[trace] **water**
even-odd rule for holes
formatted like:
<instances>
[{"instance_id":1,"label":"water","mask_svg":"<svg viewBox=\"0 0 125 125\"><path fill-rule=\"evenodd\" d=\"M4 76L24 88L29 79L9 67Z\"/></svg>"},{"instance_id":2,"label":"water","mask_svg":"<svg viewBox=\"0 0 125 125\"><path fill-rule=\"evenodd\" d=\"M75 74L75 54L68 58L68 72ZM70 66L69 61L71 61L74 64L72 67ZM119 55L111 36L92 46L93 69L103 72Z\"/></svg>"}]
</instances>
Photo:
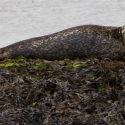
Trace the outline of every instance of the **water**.
<instances>
[{"instance_id":1,"label":"water","mask_svg":"<svg viewBox=\"0 0 125 125\"><path fill-rule=\"evenodd\" d=\"M75 0L71 1L63 0L31 0L0 0L0 48L16 42L22 40L34 37L41 36L56 32L70 27L79 25L92 24L116 26L120 26L125 25L125 1L123 0L115 0L111 1L107 0Z\"/></svg>"}]
</instances>

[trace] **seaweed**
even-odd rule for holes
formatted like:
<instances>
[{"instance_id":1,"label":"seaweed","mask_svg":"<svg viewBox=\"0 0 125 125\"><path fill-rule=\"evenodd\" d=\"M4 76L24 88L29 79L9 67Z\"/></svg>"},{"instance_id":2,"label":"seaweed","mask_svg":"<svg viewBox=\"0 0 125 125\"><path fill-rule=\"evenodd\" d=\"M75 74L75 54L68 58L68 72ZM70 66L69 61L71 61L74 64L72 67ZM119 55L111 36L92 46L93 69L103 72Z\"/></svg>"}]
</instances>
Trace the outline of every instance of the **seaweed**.
<instances>
[{"instance_id":1,"label":"seaweed","mask_svg":"<svg viewBox=\"0 0 125 125\"><path fill-rule=\"evenodd\" d=\"M125 124L125 111L124 107L125 101L125 62L115 61L107 61L105 60L101 61L95 58L81 59L71 60L69 59L50 61L39 59L27 59L21 56L16 59L7 59L0 62L0 125L14 125L18 124L22 125L26 124L35 125L33 124L40 125L96 125Z\"/></svg>"}]
</instances>

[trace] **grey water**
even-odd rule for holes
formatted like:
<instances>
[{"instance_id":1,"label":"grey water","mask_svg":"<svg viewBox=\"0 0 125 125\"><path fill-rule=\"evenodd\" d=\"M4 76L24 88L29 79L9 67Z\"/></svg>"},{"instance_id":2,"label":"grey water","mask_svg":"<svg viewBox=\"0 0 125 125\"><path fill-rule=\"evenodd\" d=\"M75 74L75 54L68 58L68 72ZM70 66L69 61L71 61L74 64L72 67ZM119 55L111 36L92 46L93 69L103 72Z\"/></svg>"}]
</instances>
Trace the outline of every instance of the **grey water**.
<instances>
[{"instance_id":1,"label":"grey water","mask_svg":"<svg viewBox=\"0 0 125 125\"><path fill-rule=\"evenodd\" d=\"M125 0L72 0L0 0L0 48L19 41L26 39L50 34L64 29L75 26L89 24L94 24L108 26L120 26L125 25Z\"/></svg>"}]
</instances>

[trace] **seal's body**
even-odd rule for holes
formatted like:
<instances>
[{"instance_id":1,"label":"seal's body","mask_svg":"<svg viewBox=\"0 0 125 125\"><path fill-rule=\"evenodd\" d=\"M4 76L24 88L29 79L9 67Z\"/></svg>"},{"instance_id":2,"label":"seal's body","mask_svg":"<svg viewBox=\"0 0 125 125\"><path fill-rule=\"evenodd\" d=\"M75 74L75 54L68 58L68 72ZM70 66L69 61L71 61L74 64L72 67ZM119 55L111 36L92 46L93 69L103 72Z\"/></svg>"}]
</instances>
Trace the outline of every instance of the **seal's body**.
<instances>
[{"instance_id":1,"label":"seal's body","mask_svg":"<svg viewBox=\"0 0 125 125\"><path fill-rule=\"evenodd\" d=\"M32 38L27 40L21 41L16 43L0 49L0 59L2 60L6 58L15 58L21 55L27 58L40 58L50 60L57 60L67 58L73 59L78 58L84 58L92 56L101 58L118 59L122 59L125 55L125 27L109 27L94 25L85 25L83 26L79 26L67 29L50 35L40 37Z\"/></svg>"}]
</instances>

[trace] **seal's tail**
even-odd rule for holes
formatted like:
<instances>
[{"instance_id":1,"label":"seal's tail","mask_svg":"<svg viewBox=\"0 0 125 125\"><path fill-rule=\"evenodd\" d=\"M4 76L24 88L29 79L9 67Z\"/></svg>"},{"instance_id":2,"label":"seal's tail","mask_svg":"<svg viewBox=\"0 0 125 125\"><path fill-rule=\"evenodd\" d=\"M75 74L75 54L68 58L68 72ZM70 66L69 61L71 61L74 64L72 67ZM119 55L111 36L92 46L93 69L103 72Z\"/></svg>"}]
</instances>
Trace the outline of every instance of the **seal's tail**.
<instances>
[{"instance_id":1,"label":"seal's tail","mask_svg":"<svg viewBox=\"0 0 125 125\"><path fill-rule=\"evenodd\" d=\"M3 57L4 53L4 48L0 48L0 60L4 60L4 55Z\"/></svg>"},{"instance_id":2,"label":"seal's tail","mask_svg":"<svg viewBox=\"0 0 125 125\"><path fill-rule=\"evenodd\" d=\"M4 49L2 48L0 48L0 54L4 52Z\"/></svg>"}]
</instances>

